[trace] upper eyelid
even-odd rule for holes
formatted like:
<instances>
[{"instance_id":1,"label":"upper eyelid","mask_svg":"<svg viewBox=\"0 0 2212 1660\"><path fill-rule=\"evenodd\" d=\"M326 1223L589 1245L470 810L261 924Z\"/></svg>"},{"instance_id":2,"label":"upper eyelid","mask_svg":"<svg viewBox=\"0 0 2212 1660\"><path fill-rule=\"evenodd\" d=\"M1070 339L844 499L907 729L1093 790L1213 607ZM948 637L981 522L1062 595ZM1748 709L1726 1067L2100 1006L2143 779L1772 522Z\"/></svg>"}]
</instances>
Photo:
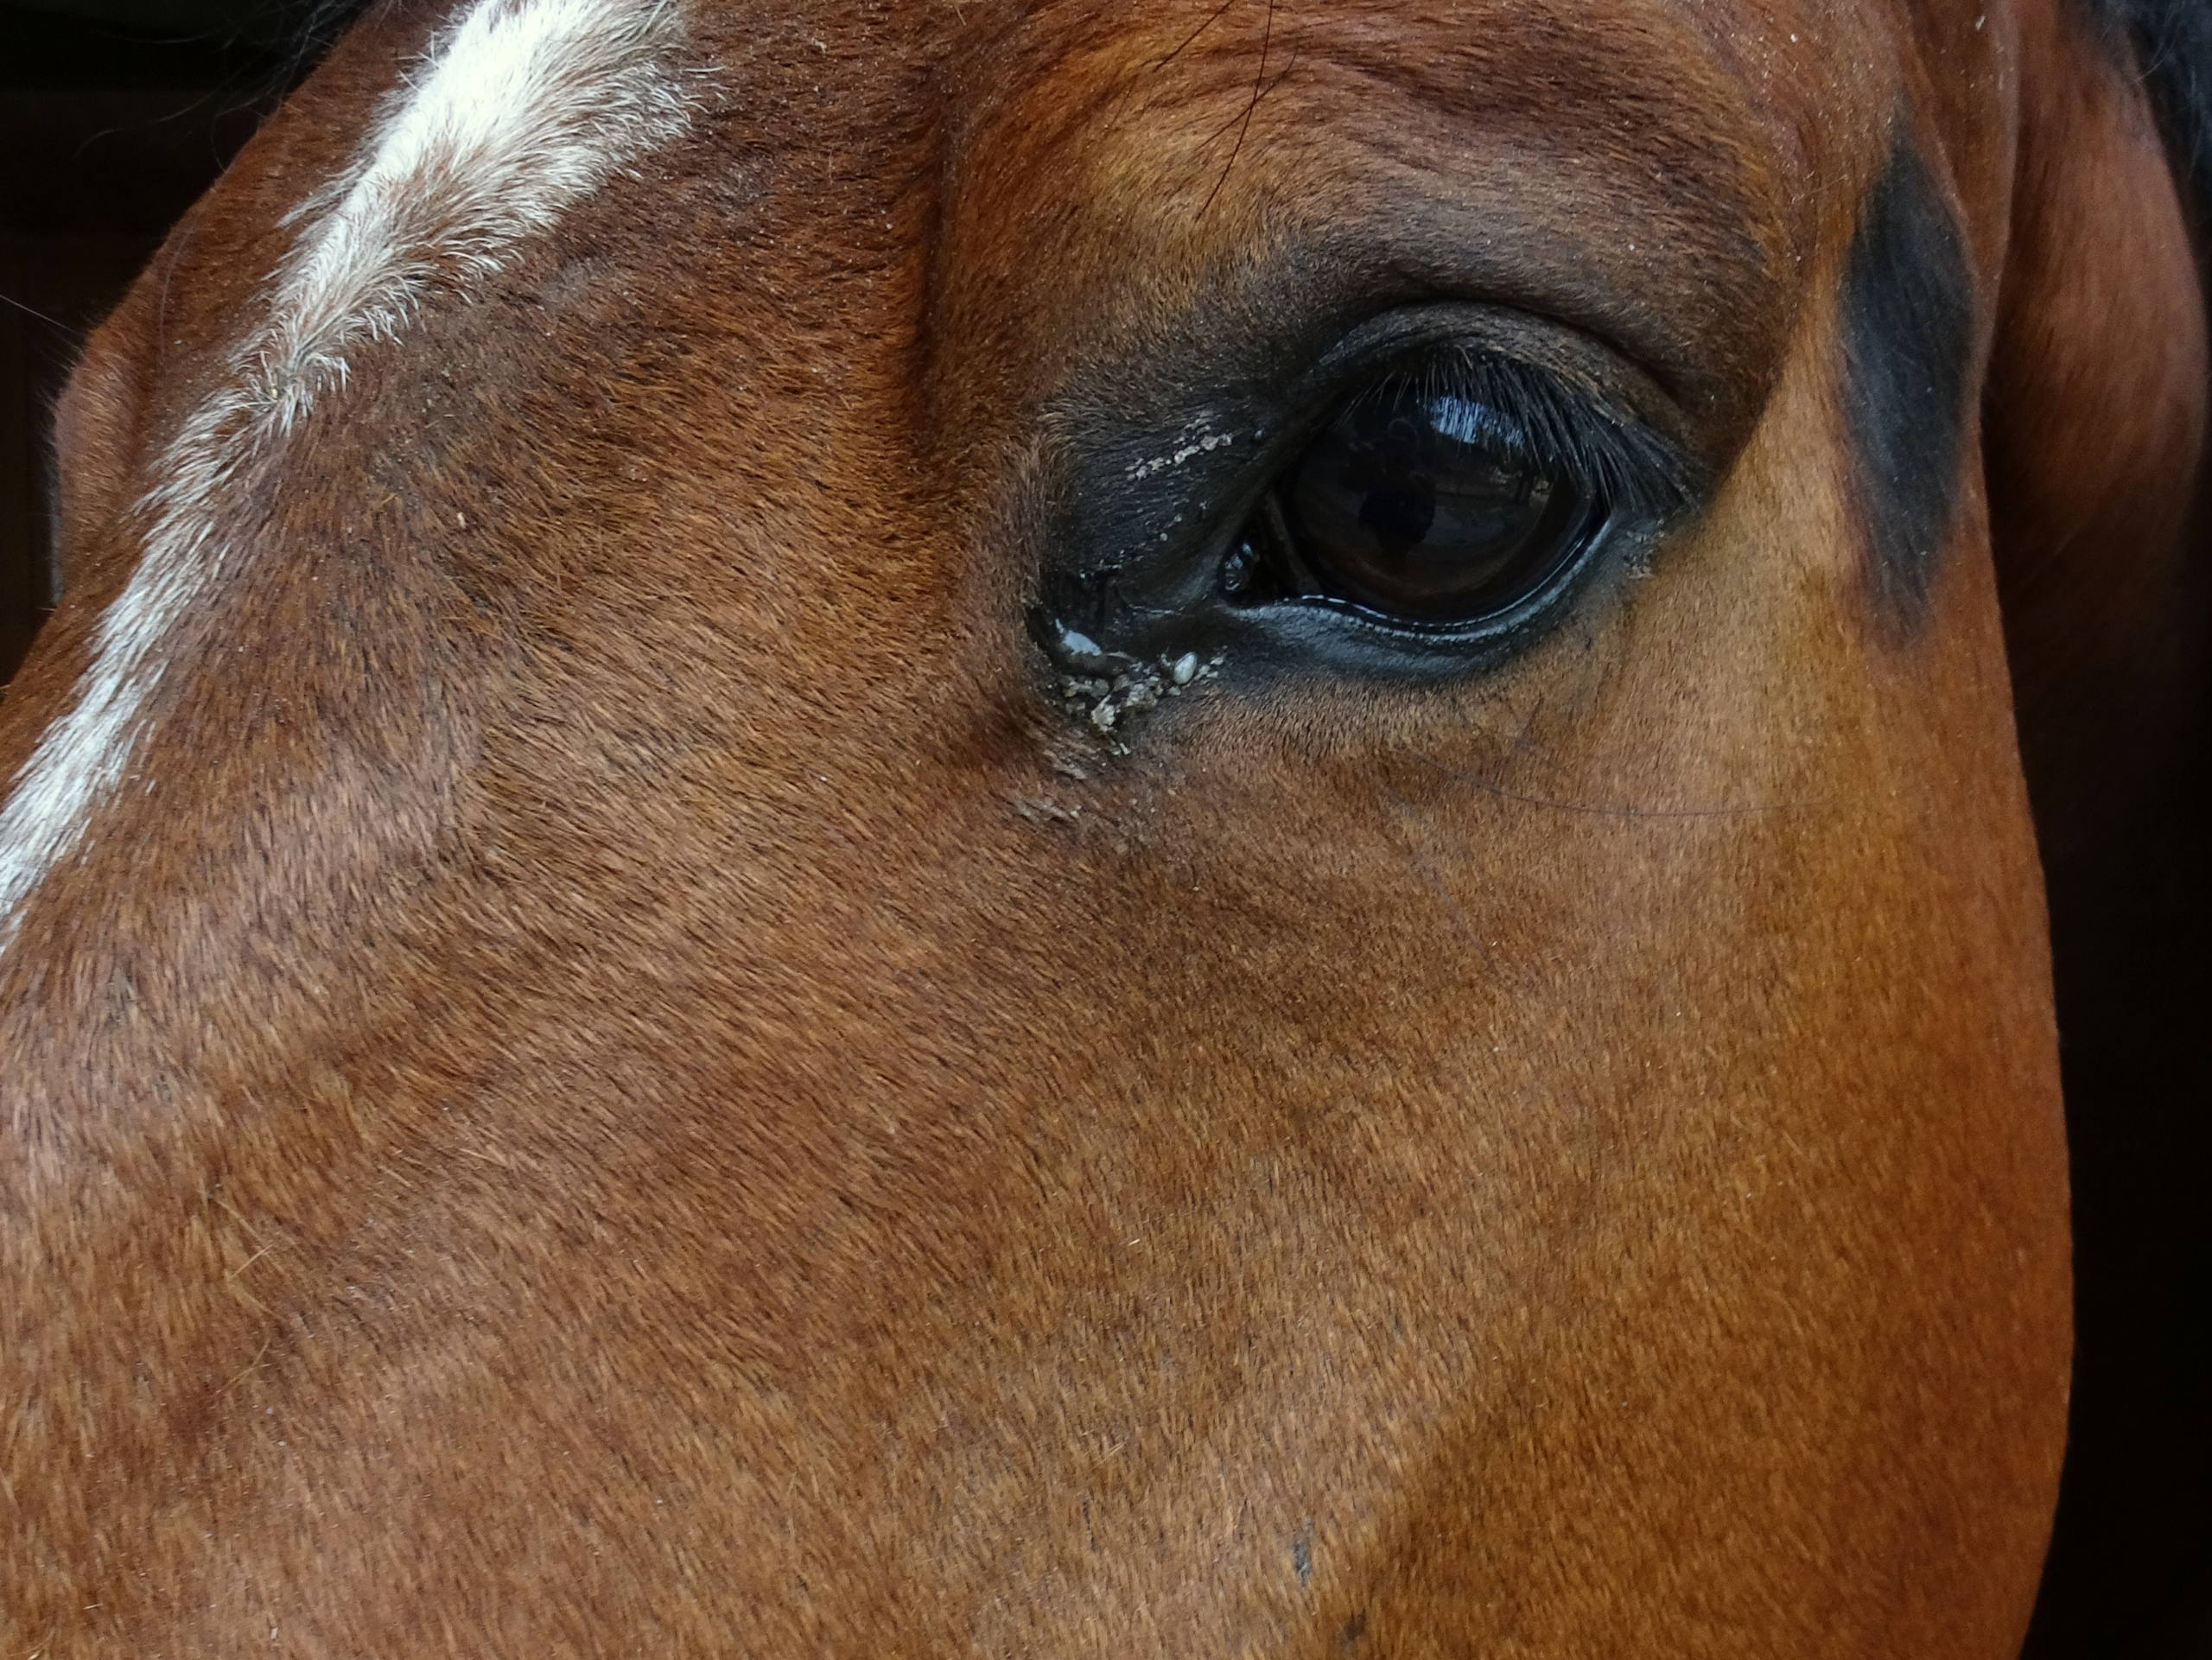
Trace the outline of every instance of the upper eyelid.
<instances>
[{"instance_id":1,"label":"upper eyelid","mask_svg":"<svg viewBox=\"0 0 2212 1660\"><path fill-rule=\"evenodd\" d=\"M1586 387L1613 402L1656 414L1676 409L1664 382L1610 340L1557 318L1512 305L1452 296L1399 301L1361 316L1346 319L1334 342L1314 356L1312 369L1324 378L1339 375L1350 366L1451 350L1473 353Z\"/></svg>"}]
</instances>

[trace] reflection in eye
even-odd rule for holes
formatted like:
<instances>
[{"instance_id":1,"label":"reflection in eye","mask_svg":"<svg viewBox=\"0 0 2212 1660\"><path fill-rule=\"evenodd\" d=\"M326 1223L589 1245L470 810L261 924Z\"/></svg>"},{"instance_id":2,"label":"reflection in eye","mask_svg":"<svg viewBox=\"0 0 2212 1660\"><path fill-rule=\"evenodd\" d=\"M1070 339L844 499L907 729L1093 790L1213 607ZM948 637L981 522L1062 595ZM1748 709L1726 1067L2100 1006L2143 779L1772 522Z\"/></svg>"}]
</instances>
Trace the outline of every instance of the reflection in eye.
<instances>
[{"instance_id":1,"label":"reflection in eye","mask_svg":"<svg viewBox=\"0 0 2212 1660\"><path fill-rule=\"evenodd\" d=\"M1508 416L1479 398L1395 377L1350 398L1269 492L1224 571L1224 591L1240 605L1300 599L1339 602L1420 625L1465 625L1508 610L1545 586L1586 545L1605 516L1596 492L1579 481L1567 458L1542 456Z\"/></svg>"}]
</instances>

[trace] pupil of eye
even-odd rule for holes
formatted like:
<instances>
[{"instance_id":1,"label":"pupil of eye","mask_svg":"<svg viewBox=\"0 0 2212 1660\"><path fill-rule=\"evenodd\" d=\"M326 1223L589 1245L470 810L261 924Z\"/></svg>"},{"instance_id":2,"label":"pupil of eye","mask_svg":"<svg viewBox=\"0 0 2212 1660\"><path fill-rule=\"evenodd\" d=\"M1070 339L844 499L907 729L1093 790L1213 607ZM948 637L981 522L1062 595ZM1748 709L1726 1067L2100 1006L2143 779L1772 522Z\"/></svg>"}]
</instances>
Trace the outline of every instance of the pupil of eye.
<instances>
[{"instance_id":1,"label":"pupil of eye","mask_svg":"<svg viewBox=\"0 0 2212 1660\"><path fill-rule=\"evenodd\" d=\"M1397 386L1380 389L1350 401L1277 487L1279 557L1289 568L1281 585L1295 593L1317 594L1396 616L1429 622L1465 621L1502 610L1540 587L1580 544L1591 506L1568 481L1511 453L1492 436L1500 418L1478 403L1450 394Z\"/></svg>"}]
</instances>

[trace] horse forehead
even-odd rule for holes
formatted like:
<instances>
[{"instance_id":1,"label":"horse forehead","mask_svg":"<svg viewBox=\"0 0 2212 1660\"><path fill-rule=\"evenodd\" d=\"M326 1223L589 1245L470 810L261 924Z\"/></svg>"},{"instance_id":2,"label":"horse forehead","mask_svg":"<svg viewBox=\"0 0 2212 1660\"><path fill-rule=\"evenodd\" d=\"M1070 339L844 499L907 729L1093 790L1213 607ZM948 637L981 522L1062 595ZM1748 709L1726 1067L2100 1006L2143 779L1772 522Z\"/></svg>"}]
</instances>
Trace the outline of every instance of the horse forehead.
<instances>
[{"instance_id":1,"label":"horse forehead","mask_svg":"<svg viewBox=\"0 0 2212 1660\"><path fill-rule=\"evenodd\" d=\"M386 64L383 86L340 76L302 112L306 121L368 133L322 188L300 202L294 175L265 177L232 200L232 217L307 222L371 175L388 198L427 197L530 216L533 192L571 199L577 142L543 144L622 75L621 45L644 29L683 34L683 80L712 116L697 139L774 197L788 183L817 219L912 186L919 173L955 185L977 211L1033 232L1041 208L1130 198L1181 214L1242 174L1294 189L1381 153L1446 172L1461 158L1421 147L1459 133L1571 168L1554 197L1559 220L1602 219L1611 187L1642 179L1695 232L1701 203L1719 222L1770 213L1786 177L1869 178L1897 87L1893 38L1870 48L1864 8L1805 11L1790 0L1724 0L1689 8L1662 0L1484 0L1446 9L1367 0L1293 9L1275 0L1202 0L1141 8L1065 0L867 6L826 0L763 12L686 0L480 0L449 9L443 23L385 25L401 61ZM672 169L664 158L623 178L632 219L649 222ZM1815 68L1856 28L1849 44L1866 73L1839 77ZM1236 214L1199 216L1233 236ZM1848 188L1822 198L1847 214ZM587 165L588 194L609 181Z\"/></svg>"},{"instance_id":2,"label":"horse forehead","mask_svg":"<svg viewBox=\"0 0 2212 1660\"><path fill-rule=\"evenodd\" d=\"M681 130L688 111L665 60L678 41L678 9L665 0L477 0L447 22L376 111L350 162L285 216L298 226L286 253L232 324L232 333L152 464L138 514L143 534L136 568L103 615L72 704L46 728L0 810L0 950L13 938L22 907L111 802L149 732L155 695L177 655L179 638L223 591L244 580L272 537L254 502L272 494L303 423L346 385L361 354L385 353L427 305L477 287L623 163Z\"/></svg>"},{"instance_id":3,"label":"horse forehead","mask_svg":"<svg viewBox=\"0 0 2212 1660\"><path fill-rule=\"evenodd\" d=\"M1095 3L801 4L767 14L683 0L483 0L459 7L410 53L403 41L396 89L340 80L300 113L304 122L367 130L351 156L304 202L281 199L294 175L265 176L233 200L232 218L308 225L364 194L379 209L325 237L323 273L343 299L360 297L356 263L409 245L461 250L490 221L542 231L578 196L616 197L598 211L648 233L676 227L704 189L728 194L732 177L753 184L764 231L836 243L834 222L920 190L950 193L968 233L1048 242L1050 214L1071 208L1095 230L1147 214L1177 220L1184 252L1205 260L1253 228L1234 192L1369 191L1388 165L1460 183L1480 178L1454 140L1484 145L1490 175L1539 160L1548 229L1617 229L1619 203L1640 190L1650 230L1714 243L1749 229L1753 264L1813 239L1807 196L1789 197L1786 181L1810 170L1865 179L1871 167L1803 153L1808 131L1834 150L1873 154L1890 89L1843 99L1807 67L1834 27L1777 0L1686 8L1654 0L1489 0L1444 10L1368 1L1294 10L1271 0L1212 0L1141 9ZM680 24L682 69L670 81L703 110L687 163L667 152L611 172L591 158L622 148L624 41ZM774 269L806 255L782 243L762 263ZM971 253L951 223L948 269ZM661 275L678 283L680 236Z\"/></svg>"},{"instance_id":4,"label":"horse forehead","mask_svg":"<svg viewBox=\"0 0 2212 1660\"><path fill-rule=\"evenodd\" d=\"M1274 0L1191 0L1151 7L1031 3L934 10L945 25L928 49L944 62L938 85L949 90L946 119L965 138L1013 128L1058 167L1078 149L1098 159L1096 170L1065 175L1062 184L1110 190L1118 176L1145 190L1157 186L1134 152L1164 160L1191 156L1208 173L1309 165L1312 154L1281 141L1301 125L1355 151L1475 131L1560 155L1581 155L1620 169L1647 170L1682 147L1770 153L1798 171L1865 145L1895 93L1896 55L1912 31L1879 26L1883 5L1807 9L1790 0L1478 0L1447 8L1361 0L1293 7ZM1848 43L1860 73L1842 77L1818 72L1822 55Z\"/></svg>"}]
</instances>

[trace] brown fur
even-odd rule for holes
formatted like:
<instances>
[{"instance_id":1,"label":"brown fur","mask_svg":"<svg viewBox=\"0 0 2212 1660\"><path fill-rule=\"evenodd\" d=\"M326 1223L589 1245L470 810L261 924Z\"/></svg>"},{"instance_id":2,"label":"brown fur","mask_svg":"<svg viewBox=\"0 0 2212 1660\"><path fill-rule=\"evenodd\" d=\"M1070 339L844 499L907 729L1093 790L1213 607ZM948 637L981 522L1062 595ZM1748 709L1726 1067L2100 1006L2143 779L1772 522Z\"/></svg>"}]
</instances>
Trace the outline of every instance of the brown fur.
<instances>
[{"instance_id":1,"label":"brown fur","mask_svg":"<svg viewBox=\"0 0 2212 1660\"><path fill-rule=\"evenodd\" d=\"M311 426L263 557L191 620L143 767L3 957L10 1549L0 1559L6 1641L43 1656L747 1654L2007 1655L2028 1619L2060 1455L2068 1351L2065 1193L2041 891L2013 734L1978 443L1925 625L1902 643L1872 616L1836 392L1838 272L1901 107L1962 215L1993 385L2040 409L2069 367L2025 320L2071 303L2032 227L2081 98L2130 144L2140 120L2055 40L2046 0L1980 8L1568 1L1442 6L849 4L700 11L716 103L686 141L579 208L475 302L435 304ZM1673 392L1720 487L1644 580L1592 593L1576 622L1495 672L1425 692L1229 672L1106 756L1045 705L1024 626L1055 423L1082 385L1188 372L1159 347L1325 232L1340 254L1415 211L1482 252L1484 293L1604 334ZM10 766L67 701L95 620L129 571L145 460L206 384L296 198L333 169L428 20L387 12L357 31L187 224L96 344L69 398L71 595L0 717ZM2083 535L2196 441L2204 377L2182 365L2082 480ZM2126 216L2143 303L2202 321L2170 194ZM2006 421L2007 455L2057 440Z\"/></svg>"}]
</instances>

